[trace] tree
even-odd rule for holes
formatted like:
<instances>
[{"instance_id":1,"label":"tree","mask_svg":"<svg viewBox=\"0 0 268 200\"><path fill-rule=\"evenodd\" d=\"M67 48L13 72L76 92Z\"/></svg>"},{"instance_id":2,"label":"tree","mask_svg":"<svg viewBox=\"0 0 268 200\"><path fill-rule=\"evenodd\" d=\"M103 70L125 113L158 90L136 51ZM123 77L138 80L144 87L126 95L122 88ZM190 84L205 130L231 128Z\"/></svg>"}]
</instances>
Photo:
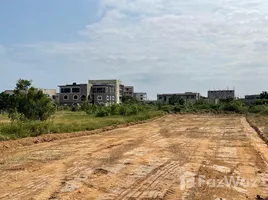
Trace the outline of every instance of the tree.
<instances>
[{"instance_id":1,"label":"tree","mask_svg":"<svg viewBox=\"0 0 268 200\"><path fill-rule=\"evenodd\" d=\"M0 111L3 112L7 112L10 116L10 114L15 112L16 111L17 103L17 99L15 95L14 94L12 95L4 93L0 93Z\"/></svg>"},{"instance_id":2,"label":"tree","mask_svg":"<svg viewBox=\"0 0 268 200\"><path fill-rule=\"evenodd\" d=\"M31 81L20 79L17 83L13 95L7 95L2 93L0 96L0 110L3 110L9 113L9 116L16 116L17 113L21 116L30 120L39 120L43 121L47 119L55 112L55 108L50 98L49 98L40 90L36 90L35 88L31 87Z\"/></svg>"},{"instance_id":3,"label":"tree","mask_svg":"<svg viewBox=\"0 0 268 200\"><path fill-rule=\"evenodd\" d=\"M32 83L32 81L23 79L19 79L16 85L16 87L14 91L16 92L14 93L18 93L24 91L26 93L31 85Z\"/></svg>"},{"instance_id":4,"label":"tree","mask_svg":"<svg viewBox=\"0 0 268 200\"><path fill-rule=\"evenodd\" d=\"M55 108L50 98L49 98L40 90L36 90L32 87L31 87L26 94L20 94L18 98L19 98L17 111L22 114L28 119L33 120L39 120L43 121L48 119L55 111Z\"/></svg>"},{"instance_id":5,"label":"tree","mask_svg":"<svg viewBox=\"0 0 268 200\"><path fill-rule=\"evenodd\" d=\"M0 94L0 111L5 111L7 109L7 105L8 99L10 95L3 92L1 93Z\"/></svg>"},{"instance_id":6,"label":"tree","mask_svg":"<svg viewBox=\"0 0 268 200\"><path fill-rule=\"evenodd\" d=\"M184 105L185 101L183 99L176 95L173 95L169 100L169 104L172 105L177 105L175 104Z\"/></svg>"},{"instance_id":7,"label":"tree","mask_svg":"<svg viewBox=\"0 0 268 200\"><path fill-rule=\"evenodd\" d=\"M268 99L268 92L267 91L263 91L260 95L260 99Z\"/></svg>"}]
</instances>

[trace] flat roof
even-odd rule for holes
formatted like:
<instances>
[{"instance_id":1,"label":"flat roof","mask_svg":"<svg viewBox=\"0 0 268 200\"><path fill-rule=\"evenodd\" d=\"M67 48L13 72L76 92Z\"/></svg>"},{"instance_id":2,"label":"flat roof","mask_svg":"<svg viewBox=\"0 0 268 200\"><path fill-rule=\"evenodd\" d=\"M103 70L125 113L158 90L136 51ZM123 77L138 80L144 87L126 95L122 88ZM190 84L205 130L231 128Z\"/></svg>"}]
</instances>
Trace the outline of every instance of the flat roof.
<instances>
[{"instance_id":1,"label":"flat roof","mask_svg":"<svg viewBox=\"0 0 268 200\"><path fill-rule=\"evenodd\" d=\"M116 87L114 85L110 84L93 84L93 86L91 87L98 86L107 86Z\"/></svg>"},{"instance_id":2,"label":"flat roof","mask_svg":"<svg viewBox=\"0 0 268 200\"><path fill-rule=\"evenodd\" d=\"M200 93L194 92L196 93L192 92L188 92L186 93L171 93L159 94L156 95L160 95L171 96L174 95L195 95Z\"/></svg>"},{"instance_id":3,"label":"flat roof","mask_svg":"<svg viewBox=\"0 0 268 200\"><path fill-rule=\"evenodd\" d=\"M43 88L35 88L33 89L44 90L57 90L55 89Z\"/></svg>"},{"instance_id":4,"label":"flat roof","mask_svg":"<svg viewBox=\"0 0 268 200\"><path fill-rule=\"evenodd\" d=\"M219 92L232 91L236 91L234 90L210 90L207 92Z\"/></svg>"},{"instance_id":5,"label":"flat roof","mask_svg":"<svg viewBox=\"0 0 268 200\"><path fill-rule=\"evenodd\" d=\"M85 83L83 84L70 84L62 85L58 85L58 87L68 87L75 86L88 85Z\"/></svg>"}]
</instances>

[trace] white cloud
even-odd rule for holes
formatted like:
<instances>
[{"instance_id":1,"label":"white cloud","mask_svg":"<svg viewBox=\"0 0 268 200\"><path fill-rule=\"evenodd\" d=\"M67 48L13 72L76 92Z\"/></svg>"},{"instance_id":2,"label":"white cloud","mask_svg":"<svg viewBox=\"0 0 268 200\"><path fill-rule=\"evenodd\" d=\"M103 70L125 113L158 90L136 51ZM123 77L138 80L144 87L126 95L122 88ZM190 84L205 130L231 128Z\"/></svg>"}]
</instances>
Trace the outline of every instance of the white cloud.
<instances>
[{"instance_id":1,"label":"white cloud","mask_svg":"<svg viewBox=\"0 0 268 200\"><path fill-rule=\"evenodd\" d=\"M15 47L23 49L26 55L33 54L38 59L51 59L48 63L52 64L59 63L65 63L64 67L71 71L74 67L78 69L76 78L80 76L84 79L93 78L119 78L128 83L135 84L139 90L146 89L150 92L150 96L155 97L156 92L165 92L167 86L173 91L205 91L213 86L220 87L239 85L242 94L247 92L246 84L255 84L255 90L262 90L259 85L252 80L251 75L256 76L260 82L265 82L268 71L266 64L268 60L267 54L268 48L268 29L267 25L268 19L268 2L264 0L218 0L193 0L185 1L163 0L100 0L99 13L103 13L103 19L87 26L77 33L84 36L84 41L70 43L50 42L42 42L35 44L26 44ZM69 76L74 75L70 72ZM202 84L197 86L196 83Z\"/></svg>"}]
</instances>

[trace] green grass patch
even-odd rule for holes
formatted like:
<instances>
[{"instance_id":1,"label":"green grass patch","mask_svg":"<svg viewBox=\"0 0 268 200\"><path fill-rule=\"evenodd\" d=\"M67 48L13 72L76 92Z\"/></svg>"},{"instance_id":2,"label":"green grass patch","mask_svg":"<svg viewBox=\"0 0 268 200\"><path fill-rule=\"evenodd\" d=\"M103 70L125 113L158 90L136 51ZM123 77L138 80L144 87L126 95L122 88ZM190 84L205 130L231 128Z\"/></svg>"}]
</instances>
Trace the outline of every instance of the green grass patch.
<instances>
[{"instance_id":1,"label":"green grass patch","mask_svg":"<svg viewBox=\"0 0 268 200\"><path fill-rule=\"evenodd\" d=\"M162 111L151 110L146 112L141 112L135 115L125 116L116 115L103 117L97 117L94 115L89 115L84 112L58 111L50 120L44 122L38 121L17 121L8 123L4 123L0 125L0 140L10 140L19 138L32 137L38 136L43 134L54 133L66 133L78 131L93 130L109 126L122 124L150 119L159 116L163 115Z\"/></svg>"}]
</instances>

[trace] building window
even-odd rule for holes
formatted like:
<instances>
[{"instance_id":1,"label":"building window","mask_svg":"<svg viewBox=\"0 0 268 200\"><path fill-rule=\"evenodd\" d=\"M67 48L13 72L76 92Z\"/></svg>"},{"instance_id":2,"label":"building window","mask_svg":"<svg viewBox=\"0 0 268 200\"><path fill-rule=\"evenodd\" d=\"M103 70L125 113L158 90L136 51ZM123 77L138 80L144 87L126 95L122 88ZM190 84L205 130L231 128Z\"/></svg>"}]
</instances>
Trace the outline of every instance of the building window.
<instances>
[{"instance_id":1,"label":"building window","mask_svg":"<svg viewBox=\"0 0 268 200\"><path fill-rule=\"evenodd\" d=\"M61 88L61 93L71 93L71 89L69 88Z\"/></svg>"},{"instance_id":2,"label":"building window","mask_svg":"<svg viewBox=\"0 0 268 200\"><path fill-rule=\"evenodd\" d=\"M56 99L56 95L53 95L52 98L54 101Z\"/></svg>"},{"instance_id":3,"label":"building window","mask_svg":"<svg viewBox=\"0 0 268 200\"><path fill-rule=\"evenodd\" d=\"M109 96L108 95L106 99L107 99L108 102L109 100Z\"/></svg>"},{"instance_id":4,"label":"building window","mask_svg":"<svg viewBox=\"0 0 268 200\"><path fill-rule=\"evenodd\" d=\"M63 99L66 100L70 99L69 98L68 95L64 95Z\"/></svg>"},{"instance_id":5,"label":"building window","mask_svg":"<svg viewBox=\"0 0 268 200\"><path fill-rule=\"evenodd\" d=\"M105 88L93 88L93 93L105 93Z\"/></svg>"},{"instance_id":6,"label":"building window","mask_svg":"<svg viewBox=\"0 0 268 200\"><path fill-rule=\"evenodd\" d=\"M162 100L162 97L160 95L159 100Z\"/></svg>"},{"instance_id":7,"label":"building window","mask_svg":"<svg viewBox=\"0 0 268 200\"><path fill-rule=\"evenodd\" d=\"M80 93L80 88L72 88L72 93Z\"/></svg>"},{"instance_id":8,"label":"building window","mask_svg":"<svg viewBox=\"0 0 268 200\"><path fill-rule=\"evenodd\" d=\"M98 96L97 99L98 100L102 100L102 96Z\"/></svg>"},{"instance_id":9,"label":"building window","mask_svg":"<svg viewBox=\"0 0 268 200\"><path fill-rule=\"evenodd\" d=\"M74 100L78 100L78 96L76 95L74 95L73 98Z\"/></svg>"}]
</instances>

